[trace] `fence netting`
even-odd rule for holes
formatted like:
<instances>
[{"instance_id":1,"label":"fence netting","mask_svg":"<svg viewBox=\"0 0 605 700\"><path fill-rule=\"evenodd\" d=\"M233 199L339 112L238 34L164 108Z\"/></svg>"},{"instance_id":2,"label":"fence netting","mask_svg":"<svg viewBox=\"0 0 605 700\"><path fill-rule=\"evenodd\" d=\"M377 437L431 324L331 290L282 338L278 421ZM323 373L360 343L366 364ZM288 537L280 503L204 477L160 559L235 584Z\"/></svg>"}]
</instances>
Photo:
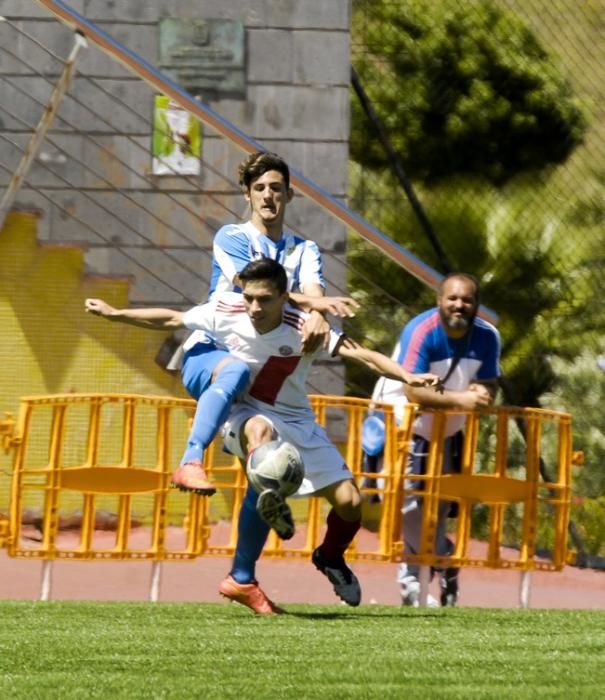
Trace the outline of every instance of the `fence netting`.
<instances>
[{"instance_id":1,"label":"fence netting","mask_svg":"<svg viewBox=\"0 0 605 700\"><path fill-rule=\"evenodd\" d=\"M505 380L504 403L568 410L574 418L575 449L584 451L585 466L576 476L577 502L574 514L590 553L603 553L605 512L604 486L605 426L601 410L605 377L597 362L604 349L605 311L597 301L604 291L605 219L605 47L602 41L603 3L596 0L507 0L451 2L447 0L353 0L350 62L376 118L373 122L352 87L349 187L349 206L442 273L455 269L476 273L482 283L484 303L500 315ZM19 204L45 213L38 223L39 240L64 245L85 241L85 270L131 277L130 302L185 307L204 299L209 281L212 235L224 223L245 218L248 212L235 178L241 151L209 128L201 126L200 175L156 176L150 156L155 130L159 145L165 132L153 122L154 90L105 56L101 68L92 46L84 51L72 84L19 195ZM46 106L73 43L73 32L50 17L45 25L8 19L1 23L0 194L4 191ZM389 355L404 322L434 302L434 293L354 234L346 234L347 250L327 232L323 251L331 294L350 292L362 303L362 310L347 326L352 335ZM295 232L330 231L327 214L317 205L297 196L288 223ZM339 393L343 386L341 365L329 364L310 380L312 393ZM346 392L368 397L374 377L348 368ZM17 285L27 287L27 300L43 306L54 290L22 276ZM62 368L61 337L48 338L47 354ZM64 346L69 348L69 331L78 332L81 319L67 315ZM388 157L376 133L381 128L397 157ZM104 381L106 369L98 358L89 367ZM126 384L127 375L116 369L112 389ZM129 354L126 335L118 352ZM410 203L409 190L417 196L417 207Z\"/></svg>"},{"instance_id":2,"label":"fence netting","mask_svg":"<svg viewBox=\"0 0 605 700\"><path fill-rule=\"evenodd\" d=\"M590 531L588 547L592 553L603 552L605 529L594 524L605 517L603 462L605 458L605 423L601 409L605 387L602 354L605 350L605 316L599 300L604 293L605 231L605 47L602 41L604 10L603 2L512 0L450 2L415 0L355 0L352 8L352 65L359 84L352 93L351 200L355 208L440 271L461 270L476 274L482 283L482 301L500 315L505 381L501 396L505 403L566 408L574 417L575 448L584 452L584 465L575 475L577 496L575 521ZM378 270L386 292L361 291L370 337L384 350L409 317L433 302L435 296L376 256L363 241L355 241L348 255L365 269ZM388 294L407 303L396 310L389 326L371 324L376 309L389 304ZM411 204L406 187L418 198L420 212ZM363 288L353 273L352 287Z\"/></svg>"}]
</instances>

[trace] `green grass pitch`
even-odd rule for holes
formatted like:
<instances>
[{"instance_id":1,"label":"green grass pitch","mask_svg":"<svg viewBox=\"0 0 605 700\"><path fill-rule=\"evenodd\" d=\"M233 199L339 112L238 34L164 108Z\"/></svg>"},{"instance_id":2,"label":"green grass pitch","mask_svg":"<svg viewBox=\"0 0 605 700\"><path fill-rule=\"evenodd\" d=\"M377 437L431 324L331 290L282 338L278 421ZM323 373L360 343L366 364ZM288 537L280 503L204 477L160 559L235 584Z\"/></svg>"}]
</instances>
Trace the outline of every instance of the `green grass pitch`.
<instances>
[{"instance_id":1,"label":"green grass pitch","mask_svg":"<svg viewBox=\"0 0 605 700\"><path fill-rule=\"evenodd\" d=\"M12 700L91 698L249 699L356 698L592 698L605 697L605 611L568 611L457 609L411 609L381 606L347 607L290 605L285 616L258 617L236 604L182 604L53 602L49 603L0 601L0 697Z\"/></svg>"}]
</instances>

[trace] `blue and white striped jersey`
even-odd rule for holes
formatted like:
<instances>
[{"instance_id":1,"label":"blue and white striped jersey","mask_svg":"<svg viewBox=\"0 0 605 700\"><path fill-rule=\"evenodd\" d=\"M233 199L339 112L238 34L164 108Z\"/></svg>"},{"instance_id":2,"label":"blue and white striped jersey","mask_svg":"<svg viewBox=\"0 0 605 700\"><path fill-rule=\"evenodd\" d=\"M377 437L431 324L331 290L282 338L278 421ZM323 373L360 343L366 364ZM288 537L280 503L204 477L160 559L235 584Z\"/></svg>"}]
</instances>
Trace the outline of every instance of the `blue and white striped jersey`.
<instances>
[{"instance_id":1,"label":"blue and white striped jersey","mask_svg":"<svg viewBox=\"0 0 605 700\"><path fill-rule=\"evenodd\" d=\"M316 243L301 238L289 232L285 231L281 239L277 242L258 231L249 220L242 224L230 224L220 228L214 239L212 271L209 293L209 299L220 293L241 290L233 285L233 279L248 263L261 257L269 257L283 265L287 273L289 284L288 291L304 293L306 284L315 283L325 288L320 251Z\"/></svg>"}]
</instances>

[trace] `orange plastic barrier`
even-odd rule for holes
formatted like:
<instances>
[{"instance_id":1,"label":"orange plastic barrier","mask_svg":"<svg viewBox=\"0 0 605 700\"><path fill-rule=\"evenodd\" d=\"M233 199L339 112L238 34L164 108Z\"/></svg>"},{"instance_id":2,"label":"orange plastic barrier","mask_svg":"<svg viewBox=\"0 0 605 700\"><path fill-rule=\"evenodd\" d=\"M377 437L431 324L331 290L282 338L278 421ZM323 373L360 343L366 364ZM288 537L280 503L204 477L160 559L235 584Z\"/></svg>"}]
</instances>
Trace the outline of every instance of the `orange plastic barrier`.
<instances>
[{"instance_id":1,"label":"orange plastic barrier","mask_svg":"<svg viewBox=\"0 0 605 700\"><path fill-rule=\"evenodd\" d=\"M70 394L23 398L15 435L10 439L14 452L8 552L12 557L88 559L143 559L194 558L203 551L203 543L207 535L204 509L200 499L191 499L187 512L186 544L172 551L166 544L167 514L170 475L174 463L171 458L174 448L172 435L176 414L186 430L187 412L194 409L193 401L162 397L109 394L89 395ZM135 521L131 504L137 494L147 494L151 504L151 542L144 548L132 545L130 541ZM64 497L69 494L77 494L79 505L79 541L75 547L71 537L66 547L61 543L60 531L70 512L65 505L66 516L61 514L61 504L74 501ZM100 515L106 512L107 497L113 505L116 539L111 547L96 546L94 537ZM38 506L41 536L39 543L21 535L31 505ZM153 434L153 442L138 450L137 440ZM140 433L142 420L149 424L144 434Z\"/></svg>"},{"instance_id":2,"label":"orange plastic barrier","mask_svg":"<svg viewBox=\"0 0 605 700\"><path fill-rule=\"evenodd\" d=\"M206 454L206 466L219 491L211 500L169 489L170 474L179 460L195 404L190 400L167 397L114 394L70 394L22 398L18 422L0 421L4 447L14 451L10 522L0 527L0 541L10 556L46 560L144 559L155 562L193 559L202 555L232 555L236 542L238 512L247 485L240 461L222 453L220 444L213 444ZM402 560L401 506L405 494L414 493L424 498L422 543L419 553L405 558L423 565L557 570L565 566L570 502L571 420L568 414L538 409L502 407L467 416L462 474L441 474L446 411L435 411L431 449L421 491L406 492L405 473L408 446L419 407L407 406L402 427L397 428L391 406L379 405L385 416L386 441L383 465L376 487L361 492L379 495L379 504L364 503L364 521L371 520L377 535L375 547L353 543L347 558L393 562ZM311 400L319 422L327 427L359 482L373 475L362 473L361 426L370 402L363 399L314 395ZM263 555L270 557L307 557L322 539L327 505L317 499L291 499L296 522L307 524L287 543L271 534ZM458 501L460 511L451 534L456 547L451 557L436 557L432 552L439 502ZM471 514L479 506L484 524L482 552L471 551ZM27 524L30 511L36 512L39 538L33 538ZM552 482L540 480L541 459L553 470Z\"/></svg>"},{"instance_id":3,"label":"orange plastic barrier","mask_svg":"<svg viewBox=\"0 0 605 700\"><path fill-rule=\"evenodd\" d=\"M572 440L570 414L533 408L499 407L479 414L468 413L460 474L442 474L443 447L446 419L455 412L433 411L433 430L426 475L413 478L424 483L419 491L398 489L400 504L404 496L412 494L423 498L423 523L420 549L417 555L406 555L404 560L430 566L503 568L522 570L561 570L567 561L567 538L571 493ZM432 554L439 504L445 501L458 502L459 510L451 535L456 547L451 556L441 557ZM481 539L485 541L481 552L470 552L472 509L481 506L485 524ZM540 469L541 462L551 474L548 481L541 480ZM413 417L409 415L406 428L410 432ZM480 437L482 441L481 455L478 448Z\"/></svg>"}]
</instances>

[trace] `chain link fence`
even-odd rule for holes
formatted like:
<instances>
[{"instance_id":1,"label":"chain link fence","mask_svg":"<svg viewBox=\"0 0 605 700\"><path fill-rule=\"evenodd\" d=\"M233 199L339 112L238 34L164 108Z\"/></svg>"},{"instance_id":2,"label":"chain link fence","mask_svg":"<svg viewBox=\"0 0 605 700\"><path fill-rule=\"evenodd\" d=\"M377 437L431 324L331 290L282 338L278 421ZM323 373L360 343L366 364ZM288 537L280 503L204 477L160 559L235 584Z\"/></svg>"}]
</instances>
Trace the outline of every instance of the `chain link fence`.
<instances>
[{"instance_id":1,"label":"chain link fence","mask_svg":"<svg viewBox=\"0 0 605 700\"><path fill-rule=\"evenodd\" d=\"M575 517L593 555L605 552L605 476L605 421L601 408L605 394L605 376L598 359L605 351L605 314L599 300L605 291L605 90L605 3L601 0L476 0L427 2L423 0L354 0L352 24L353 92L352 96L351 193L353 207L440 271L462 270L476 274L482 283L483 302L500 315L505 381L502 402L570 410L574 418L574 448L583 452L585 465L577 472ZM361 240L351 246L349 261L380 276L384 292L358 291L367 311L360 320L376 348L389 352L406 319L434 303L434 295L377 258ZM363 280L352 273L351 288L363 288Z\"/></svg>"},{"instance_id":2,"label":"chain link fence","mask_svg":"<svg viewBox=\"0 0 605 700\"><path fill-rule=\"evenodd\" d=\"M564 409L574 414L575 449L584 451L586 464L575 480L579 502L575 513L589 553L604 553L605 491L605 421L599 412L605 390L605 373L596 364L604 346L605 310L593 301L603 289L605 160L603 0L459 0L353 0L350 50L355 79L350 98L352 117L349 199L351 207L441 273L455 268L473 272L481 278L484 303L499 314L508 391L504 402ZM149 170L152 91L115 63L101 79L92 47L78 67L73 85L20 196L20 204L47 212L38 229L39 239L61 245L85 238L85 270L132 276L131 302L186 307L203 296L208 279L212 235L223 221L244 218L247 212L233 175L242 153L205 128L200 180L157 178ZM352 233L335 232L321 208L298 197L288 224L295 231L321 231L330 293L345 294L344 277L364 309L350 324L351 335L389 354L406 319L434 303L434 293ZM0 110L0 185L6 185L22 155L74 38L70 31L47 20L45 25L9 16L0 26L3 100ZM299 156L293 145L271 140L271 146L304 170L317 169L321 183L331 182L340 171L334 154ZM342 387L342 369L330 365L320 377L312 377L310 390L319 393ZM373 376L347 370L349 392L363 397L371 392ZM60 361L80 323L76 316L54 338ZM18 283L38 305L48 297L48 288L31 288L25 277ZM309 140L308 124L300 131Z\"/></svg>"}]
</instances>

